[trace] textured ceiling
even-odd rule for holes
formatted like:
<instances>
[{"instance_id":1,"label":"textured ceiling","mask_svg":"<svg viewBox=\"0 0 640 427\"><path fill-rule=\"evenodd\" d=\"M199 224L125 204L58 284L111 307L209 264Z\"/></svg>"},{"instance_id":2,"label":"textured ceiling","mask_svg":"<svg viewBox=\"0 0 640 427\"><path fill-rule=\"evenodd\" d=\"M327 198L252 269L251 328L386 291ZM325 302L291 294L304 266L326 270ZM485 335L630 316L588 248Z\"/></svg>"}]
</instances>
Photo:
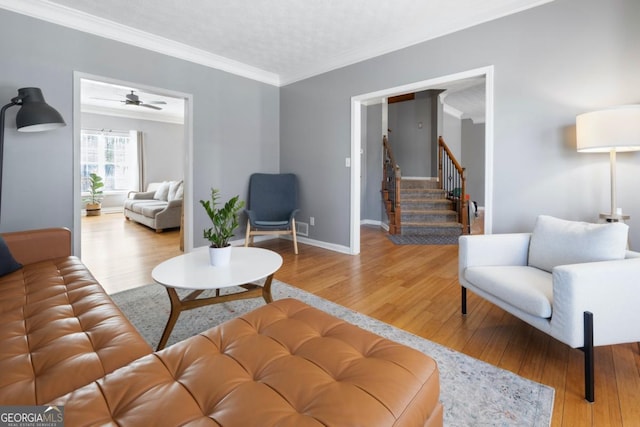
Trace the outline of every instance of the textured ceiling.
<instances>
[{"instance_id":1,"label":"textured ceiling","mask_svg":"<svg viewBox=\"0 0 640 427\"><path fill-rule=\"evenodd\" d=\"M542 4L552 0L400 0L328 0L314 1L292 0L157 0L150 1L110 0L91 1L83 0L30 0L19 5L15 0L0 0L0 6L26 14L37 6L49 9L38 17L65 24L60 16L67 12L79 11L213 54L277 76L277 84L284 84L340 67ZM52 7L57 5L63 6L53 19ZM82 30L91 31L90 27L108 23L97 22ZM87 20L87 16L75 16L79 20Z\"/></svg>"}]
</instances>

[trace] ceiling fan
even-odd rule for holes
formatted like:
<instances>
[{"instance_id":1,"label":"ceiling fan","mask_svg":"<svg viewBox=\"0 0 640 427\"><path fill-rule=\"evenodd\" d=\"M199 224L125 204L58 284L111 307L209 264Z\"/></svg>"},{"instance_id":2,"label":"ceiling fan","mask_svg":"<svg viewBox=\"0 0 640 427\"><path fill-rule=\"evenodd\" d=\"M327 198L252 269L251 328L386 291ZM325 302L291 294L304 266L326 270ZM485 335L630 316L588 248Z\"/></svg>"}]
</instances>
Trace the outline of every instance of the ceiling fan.
<instances>
[{"instance_id":1,"label":"ceiling fan","mask_svg":"<svg viewBox=\"0 0 640 427\"><path fill-rule=\"evenodd\" d=\"M115 101L123 103L126 105L132 105L145 107L157 110L162 110L162 108L155 106L158 105L162 105L167 103L164 101L150 101L149 103L145 103L141 100L139 98L132 89L130 93L126 95L124 100L120 100L100 98L93 98L98 99L110 101ZM151 105L155 103L156 105Z\"/></svg>"}]
</instances>

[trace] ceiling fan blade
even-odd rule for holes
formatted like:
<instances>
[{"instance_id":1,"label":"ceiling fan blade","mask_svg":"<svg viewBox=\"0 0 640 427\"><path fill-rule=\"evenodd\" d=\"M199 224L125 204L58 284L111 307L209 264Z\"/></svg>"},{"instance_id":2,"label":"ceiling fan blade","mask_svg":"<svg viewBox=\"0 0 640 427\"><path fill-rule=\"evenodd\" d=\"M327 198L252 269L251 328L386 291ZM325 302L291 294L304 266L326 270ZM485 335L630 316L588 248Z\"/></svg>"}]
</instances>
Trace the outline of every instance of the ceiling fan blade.
<instances>
[{"instance_id":1,"label":"ceiling fan blade","mask_svg":"<svg viewBox=\"0 0 640 427\"><path fill-rule=\"evenodd\" d=\"M162 108L154 106L155 105L146 104L142 103L137 105L141 106L157 110L162 110Z\"/></svg>"},{"instance_id":2,"label":"ceiling fan blade","mask_svg":"<svg viewBox=\"0 0 640 427\"><path fill-rule=\"evenodd\" d=\"M90 99L100 100L107 101L122 102L124 102L118 99L101 98L97 97L90 97Z\"/></svg>"},{"instance_id":3,"label":"ceiling fan blade","mask_svg":"<svg viewBox=\"0 0 640 427\"><path fill-rule=\"evenodd\" d=\"M164 101L151 101L149 102L148 103L148 104L165 105L166 105L166 102Z\"/></svg>"}]
</instances>

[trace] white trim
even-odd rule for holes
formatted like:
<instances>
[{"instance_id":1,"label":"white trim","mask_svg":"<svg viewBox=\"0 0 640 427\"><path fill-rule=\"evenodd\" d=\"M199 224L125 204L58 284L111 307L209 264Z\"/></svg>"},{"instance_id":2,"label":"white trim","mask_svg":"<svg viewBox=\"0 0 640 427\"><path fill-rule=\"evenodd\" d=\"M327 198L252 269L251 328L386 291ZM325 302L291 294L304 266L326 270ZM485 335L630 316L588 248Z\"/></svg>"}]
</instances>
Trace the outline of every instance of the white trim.
<instances>
[{"instance_id":1,"label":"white trim","mask_svg":"<svg viewBox=\"0 0 640 427\"><path fill-rule=\"evenodd\" d=\"M112 116L117 117L132 118L138 120L144 120L183 125L184 123L184 118L178 115L166 114L146 114L140 110L136 110L124 111L119 109L104 107L99 107L85 104L81 106L81 112L85 113Z\"/></svg>"},{"instance_id":2,"label":"white trim","mask_svg":"<svg viewBox=\"0 0 640 427\"><path fill-rule=\"evenodd\" d=\"M316 240L315 239L311 239L297 235L297 241L304 244L321 248L337 252L347 254L351 254L350 248L342 245L338 245ZM275 235L273 236L266 236L262 238L260 236L256 236L254 241L262 241L274 239L278 239L293 240L289 235ZM244 238L231 241L232 246L237 246L244 245ZM203 246L203 248L207 246Z\"/></svg>"},{"instance_id":3,"label":"white trim","mask_svg":"<svg viewBox=\"0 0 640 427\"><path fill-rule=\"evenodd\" d=\"M361 104L352 102L351 109L351 128L352 132L351 149L351 163L350 186L351 190L350 209L350 254L355 255L360 254L360 210L361 178L360 174L361 168Z\"/></svg>"},{"instance_id":4,"label":"white trim","mask_svg":"<svg viewBox=\"0 0 640 427\"><path fill-rule=\"evenodd\" d=\"M81 79L97 80L108 83L122 85L131 85L132 83L111 78L74 71L73 76L73 121L74 125L73 134L73 193L72 197L74 206L73 219L74 232L73 253L77 256L81 256L81 230L82 198L80 192L81 187L80 170L81 111ZM136 83L137 87L150 92L169 97L183 98L185 109L184 139L186 146L184 162L184 173L185 187L183 203L184 209L184 252L190 252L193 248L193 209L191 201L193 200L193 95Z\"/></svg>"},{"instance_id":5,"label":"white trim","mask_svg":"<svg viewBox=\"0 0 640 427\"><path fill-rule=\"evenodd\" d=\"M458 119L462 119L462 117L464 113L461 111L445 103L443 103L443 112L452 116L453 116Z\"/></svg>"},{"instance_id":6,"label":"white trim","mask_svg":"<svg viewBox=\"0 0 640 427\"><path fill-rule=\"evenodd\" d=\"M0 7L18 13L66 27L135 46L191 62L220 70L275 86L280 86L280 79L278 75L258 68L181 43L127 26L102 18L45 0L0 0Z\"/></svg>"},{"instance_id":7,"label":"white trim","mask_svg":"<svg viewBox=\"0 0 640 427\"><path fill-rule=\"evenodd\" d=\"M360 159L359 153L361 148L361 118L360 109L362 104L368 101L381 98L386 98L411 92L421 91L454 81L481 76L486 78L485 86L486 90L485 162L485 234L492 234L493 188L493 164L494 136L493 132L494 118L494 66L487 66L480 68L422 81L377 91L351 97L351 152L352 160L351 183L351 226L350 230L351 254L358 253L353 250L357 247L359 252L360 234L359 222L360 211L359 206L361 194L359 185ZM358 220L354 222L354 210L357 211ZM357 246L353 243L357 238Z\"/></svg>"},{"instance_id":8,"label":"white trim","mask_svg":"<svg viewBox=\"0 0 640 427\"><path fill-rule=\"evenodd\" d=\"M360 225L363 226L375 226L384 227L385 224L381 221L375 220L368 220L364 219L366 220L361 220Z\"/></svg>"},{"instance_id":9,"label":"white trim","mask_svg":"<svg viewBox=\"0 0 640 427\"><path fill-rule=\"evenodd\" d=\"M486 67L485 74L486 78L485 83L485 101L486 105L485 114L485 203L484 234L492 234L493 214L493 196L494 164L494 66Z\"/></svg>"}]
</instances>

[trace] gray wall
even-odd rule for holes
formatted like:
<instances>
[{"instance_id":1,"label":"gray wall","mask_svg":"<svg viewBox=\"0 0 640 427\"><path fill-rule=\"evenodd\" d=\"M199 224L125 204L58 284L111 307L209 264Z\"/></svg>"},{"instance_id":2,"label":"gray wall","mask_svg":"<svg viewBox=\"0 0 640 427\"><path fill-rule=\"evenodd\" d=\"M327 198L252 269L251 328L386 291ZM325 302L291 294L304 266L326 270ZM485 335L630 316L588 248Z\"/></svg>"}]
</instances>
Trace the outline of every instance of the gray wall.
<instances>
[{"instance_id":1,"label":"gray wall","mask_svg":"<svg viewBox=\"0 0 640 427\"><path fill-rule=\"evenodd\" d=\"M400 165L402 176L409 177L427 177L434 176L431 169L432 159L432 143L431 139L432 129L432 101L430 92L424 91L416 94L415 100L406 101L389 104L388 110L389 130L390 128L389 139L396 161Z\"/></svg>"},{"instance_id":2,"label":"gray wall","mask_svg":"<svg viewBox=\"0 0 640 427\"><path fill-rule=\"evenodd\" d=\"M640 102L640 55L638 51L640 4L637 0L557 0L548 4L286 86L281 89L281 169L297 171L307 196L302 199L302 214L314 214L317 226L310 229L310 237L345 246L349 246L349 170L344 167L344 158L350 154L350 100L353 96L491 65L495 66L494 111L494 169L493 232L530 231L538 214L550 214L569 219L596 221L599 211L606 211L609 204L608 156L577 153L575 147L575 116L580 113L612 105ZM624 153L618 157L618 197L621 208L631 216L631 248L640 249L640 214L635 178L640 172L640 153Z\"/></svg>"},{"instance_id":3,"label":"gray wall","mask_svg":"<svg viewBox=\"0 0 640 427\"><path fill-rule=\"evenodd\" d=\"M366 143L362 145L364 152L362 188L361 189L362 198L361 211L361 219L389 223L384 210L380 191L383 177L382 164L383 151L382 144L382 104L377 104L366 107Z\"/></svg>"},{"instance_id":4,"label":"gray wall","mask_svg":"<svg viewBox=\"0 0 640 427\"><path fill-rule=\"evenodd\" d=\"M474 123L469 119L463 119L461 128L462 148L462 156L461 160L462 164L465 168L465 175L467 180L466 193L470 195L470 200L477 202L479 207L485 207L485 123Z\"/></svg>"},{"instance_id":5,"label":"gray wall","mask_svg":"<svg viewBox=\"0 0 640 427\"><path fill-rule=\"evenodd\" d=\"M279 171L279 88L188 62L9 12L0 9L0 62L2 73L0 84L0 99L8 100L17 94L17 88L28 86L41 86L47 101L63 115L69 126L51 132L17 135L14 118L17 108L9 109L5 136L4 177L1 231L53 226L64 226L73 229L73 148L73 72L77 71L185 93L193 94L194 188L194 245L205 245L201 230L207 225L208 218L198 203L199 199L208 197L210 186L221 188L223 197L239 194L246 199L249 174L256 171L273 172ZM35 201L42 209L31 209Z\"/></svg>"},{"instance_id":6,"label":"gray wall","mask_svg":"<svg viewBox=\"0 0 640 427\"><path fill-rule=\"evenodd\" d=\"M462 137L461 133L462 129L461 119L445 111L443 115L443 130L442 135L445 142L458 162L462 162Z\"/></svg>"}]
</instances>

